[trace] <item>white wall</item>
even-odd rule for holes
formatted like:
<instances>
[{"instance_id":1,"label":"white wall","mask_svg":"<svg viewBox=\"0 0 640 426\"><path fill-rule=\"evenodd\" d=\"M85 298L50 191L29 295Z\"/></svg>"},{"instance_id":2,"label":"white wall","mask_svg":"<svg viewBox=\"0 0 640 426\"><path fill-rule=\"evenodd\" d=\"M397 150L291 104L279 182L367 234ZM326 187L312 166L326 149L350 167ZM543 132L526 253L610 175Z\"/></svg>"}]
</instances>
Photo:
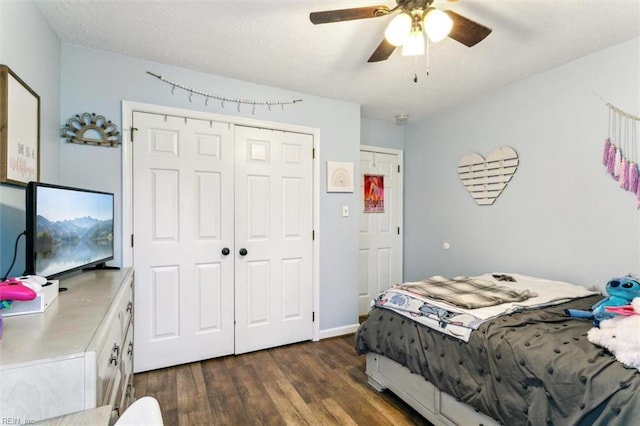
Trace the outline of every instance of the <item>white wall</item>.
<instances>
[{"instance_id":1,"label":"white wall","mask_svg":"<svg viewBox=\"0 0 640 426\"><path fill-rule=\"evenodd\" d=\"M113 121L121 128L121 101L125 100L244 117L259 120L292 124L320 129L321 190L320 201L320 331L336 329L357 324L358 274L358 216L342 218L341 205L348 205L355 212L357 204L356 193L344 194L326 193L326 160L351 161L358 165L360 138L360 107L356 104L316 97L202 73L63 43L62 50L62 119L86 112L100 114ZM62 148L62 180L64 184L82 186L116 193L120 205L122 167L120 148L111 148L65 144ZM171 86L147 74L147 70L194 89L225 97L260 101L275 100L304 99L299 103L281 108L257 107L254 115L251 106L241 105L238 113L236 104L226 104L223 108L220 102L211 101L206 107L204 97L194 96L191 103L187 92L177 89L173 95Z\"/></svg>"},{"instance_id":2,"label":"white wall","mask_svg":"<svg viewBox=\"0 0 640 426\"><path fill-rule=\"evenodd\" d=\"M363 118L361 121L361 144L402 150L404 147L404 138L405 140L404 126L392 124L376 120Z\"/></svg>"},{"instance_id":3,"label":"white wall","mask_svg":"<svg viewBox=\"0 0 640 426\"><path fill-rule=\"evenodd\" d=\"M121 149L65 145L59 137L60 126L72 115L84 112L100 113L120 125L122 99L319 128L321 139L321 303L320 330L338 329L357 322L358 249L358 215L341 218L341 205L357 209L357 194L326 194L326 160L353 161L357 169L359 144L405 149L405 278L412 279L431 274L470 274L494 270L509 270L600 285L613 275L640 271L640 226L633 196L619 189L605 173L600 161L607 128L607 109L593 91L630 113L639 114L640 41L636 39L478 98L419 123L400 127L371 120L360 120L360 106L196 72L69 45L62 46L37 7L30 1L12 2L0 1L0 62L9 66L41 96L41 177L43 181L91 187L121 193ZM501 145L513 146L520 155L521 166L502 196L490 207L476 207L456 175L457 162L466 152L477 151L484 155ZM235 106L203 105L202 100L189 103L188 96L145 74L148 70L195 88L229 97L265 100L303 98L303 102L280 111L257 110L254 116L246 106L237 113ZM24 228L24 189L0 184L0 265L3 274L11 261L14 239ZM24 244L20 244L16 273L22 273ZM447 252L441 248L445 240L452 245Z\"/></svg>"},{"instance_id":4,"label":"white wall","mask_svg":"<svg viewBox=\"0 0 640 426\"><path fill-rule=\"evenodd\" d=\"M475 274L493 271L519 272L603 287L611 276L640 272L640 217L633 194L624 191L606 174L602 161L604 142L608 129L608 108L596 94L631 114L640 115L640 38L629 41L465 103L405 129L405 279L415 279L435 274ZM520 165L512 180L493 206L477 206L456 175L459 158L472 151L485 156L501 145L512 146L519 153ZM442 250L443 242L450 242L450 250Z\"/></svg>"},{"instance_id":5,"label":"white wall","mask_svg":"<svg viewBox=\"0 0 640 426\"><path fill-rule=\"evenodd\" d=\"M0 1L0 63L6 65L40 96L40 123L41 127L40 158L41 180L55 181L59 178L60 170L60 42L37 6L32 2ZM13 258L15 238L25 229L25 217L24 206L25 200L24 187L0 184L0 276L4 276ZM22 274L24 270L24 238L18 245L17 261L10 275L14 276Z\"/></svg>"}]
</instances>

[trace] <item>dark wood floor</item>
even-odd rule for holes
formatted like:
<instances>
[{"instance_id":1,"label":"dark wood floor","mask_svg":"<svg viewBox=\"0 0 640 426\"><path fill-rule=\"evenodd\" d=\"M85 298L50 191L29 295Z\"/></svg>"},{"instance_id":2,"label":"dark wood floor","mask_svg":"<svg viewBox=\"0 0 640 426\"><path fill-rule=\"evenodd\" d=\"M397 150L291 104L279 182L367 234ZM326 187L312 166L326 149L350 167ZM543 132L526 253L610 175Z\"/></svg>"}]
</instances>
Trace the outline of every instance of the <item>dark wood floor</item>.
<instances>
[{"instance_id":1,"label":"dark wood floor","mask_svg":"<svg viewBox=\"0 0 640 426\"><path fill-rule=\"evenodd\" d=\"M154 371L136 374L134 378L136 397L148 395L156 397L160 404L165 425L431 425L426 420L388 391L379 393L368 386L365 371L365 357L356 355L353 346L353 334L315 342L307 342L236 356L223 357Z\"/></svg>"}]
</instances>

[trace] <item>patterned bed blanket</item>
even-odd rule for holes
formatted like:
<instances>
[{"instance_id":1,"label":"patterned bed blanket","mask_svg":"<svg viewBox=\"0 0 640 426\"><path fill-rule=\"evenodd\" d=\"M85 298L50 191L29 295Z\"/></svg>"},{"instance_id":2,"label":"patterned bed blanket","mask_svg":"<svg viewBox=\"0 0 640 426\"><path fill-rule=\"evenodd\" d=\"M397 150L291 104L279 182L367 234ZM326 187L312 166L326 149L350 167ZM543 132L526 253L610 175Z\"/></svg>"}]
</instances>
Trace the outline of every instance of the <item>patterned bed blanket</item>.
<instances>
[{"instance_id":1,"label":"patterned bed blanket","mask_svg":"<svg viewBox=\"0 0 640 426\"><path fill-rule=\"evenodd\" d=\"M430 303L423 297L419 297L410 292L394 288L392 288L381 293L372 303L377 307L392 310L415 321L449 336L468 342L471 331L479 326L484 321L470 314L457 312Z\"/></svg>"},{"instance_id":2,"label":"patterned bed blanket","mask_svg":"<svg viewBox=\"0 0 640 426\"><path fill-rule=\"evenodd\" d=\"M477 277L462 277L448 278L441 276L435 276L416 282L410 282L397 285L392 288L406 291L420 297L434 299L446 302L461 308L474 309L514 302L520 302L537 296L537 293L526 290L521 290L498 285L488 280Z\"/></svg>"},{"instance_id":3,"label":"patterned bed blanket","mask_svg":"<svg viewBox=\"0 0 640 426\"><path fill-rule=\"evenodd\" d=\"M471 331L479 326L484 320L470 313L461 311L517 302L521 302L538 295L528 290L515 289L504 286L500 286L488 280L476 277L462 277L448 278L441 276L434 276L430 278L416 282L409 282L396 285L380 294L373 302L375 306L395 311L435 330L461 340L468 342ZM445 301L446 305L436 303Z\"/></svg>"},{"instance_id":4,"label":"patterned bed blanket","mask_svg":"<svg viewBox=\"0 0 640 426\"><path fill-rule=\"evenodd\" d=\"M421 281L398 284L383 292L372 302L372 306L392 310L419 323L442 333L467 342L472 331L489 319L514 312L562 303L572 299L589 296L597 293L580 286L558 281L554 281L517 274L492 273L474 277L462 277L448 278L440 276L434 276Z\"/></svg>"},{"instance_id":5,"label":"patterned bed blanket","mask_svg":"<svg viewBox=\"0 0 640 426\"><path fill-rule=\"evenodd\" d=\"M591 321L565 317L564 308L587 309L600 299L601 295L593 295L562 304L503 315L486 321L472 332L468 344L451 338L387 309L374 308L357 332L355 344L357 353L375 352L382 354L421 375L442 390L506 425L590 425L613 426L640 425L640 372L623 366L611 354L588 341L586 333L592 326Z\"/></svg>"}]
</instances>

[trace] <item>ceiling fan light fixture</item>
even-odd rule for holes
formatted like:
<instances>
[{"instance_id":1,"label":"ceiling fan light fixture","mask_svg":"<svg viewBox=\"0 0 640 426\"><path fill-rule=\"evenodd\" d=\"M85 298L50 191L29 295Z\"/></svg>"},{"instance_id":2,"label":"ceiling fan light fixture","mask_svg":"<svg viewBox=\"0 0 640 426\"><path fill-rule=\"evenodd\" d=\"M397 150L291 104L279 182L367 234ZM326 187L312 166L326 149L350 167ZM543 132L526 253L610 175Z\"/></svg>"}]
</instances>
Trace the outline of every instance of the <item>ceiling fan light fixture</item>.
<instances>
[{"instance_id":1,"label":"ceiling fan light fixture","mask_svg":"<svg viewBox=\"0 0 640 426\"><path fill-rule=\"evenodd\" d=\"M385 39L391 44L395 46L400 46L404 44L406 40L410 35L412 27L412 17L407 13L400 13L391 20L385 31Z\"/></svg>"},{"instance_id":2,"label":"ceiling fan light fixture","mask_svg":"<svg viewBox=\"0 0 640 426\"><path fill-rule=\"evenodd\" d=\"M431 42L436 43L442 40L448 36L453 26L453 20L444 12L434 8L429 8L424 18L424 25L425 31Z\"/></svg>"},{"instance_id":3,"label":"ceiling fan light fixture","mask_svg":"<svg viewBox=\"0 0 640 426\"><path fill-rule=\"evenodd\" d=\"M420 30L412 30L409 36L406 40L402 47L402 56L413 56L424 55L425 49L425 41L423 32Z\"/></svg>"}]
</instances>

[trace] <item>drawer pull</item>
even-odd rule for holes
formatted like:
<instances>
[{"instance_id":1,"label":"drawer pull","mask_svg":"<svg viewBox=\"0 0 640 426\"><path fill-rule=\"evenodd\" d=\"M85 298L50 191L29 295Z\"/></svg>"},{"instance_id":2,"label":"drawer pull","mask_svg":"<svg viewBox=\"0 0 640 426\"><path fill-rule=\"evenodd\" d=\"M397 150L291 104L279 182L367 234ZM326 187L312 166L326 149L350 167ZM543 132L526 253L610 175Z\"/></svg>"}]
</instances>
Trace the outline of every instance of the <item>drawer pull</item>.
<instances>
[{"instance_id":1,"label":"drawer pull","mask_svg":"<svg viewBox=\"0 0 640 426\"><path fill-rule=\"evenodd\" d=\"M118 364L118 360L120 353L120 348L118 344L117 343L113 345L112 351L109 362L110 364L114 364L116 367Z\"/></svg>"},{"instance_id":2,"label":"drawer pull","mask_svg":"<svg viewBox=\"0 0 640 426\"><path fill-rule=\"evenodd\" d=\"M130 313L131 313L133 309L133 305L132 301L129 301L127 305L126 311Z\"/></svg>"}]
</instances>

